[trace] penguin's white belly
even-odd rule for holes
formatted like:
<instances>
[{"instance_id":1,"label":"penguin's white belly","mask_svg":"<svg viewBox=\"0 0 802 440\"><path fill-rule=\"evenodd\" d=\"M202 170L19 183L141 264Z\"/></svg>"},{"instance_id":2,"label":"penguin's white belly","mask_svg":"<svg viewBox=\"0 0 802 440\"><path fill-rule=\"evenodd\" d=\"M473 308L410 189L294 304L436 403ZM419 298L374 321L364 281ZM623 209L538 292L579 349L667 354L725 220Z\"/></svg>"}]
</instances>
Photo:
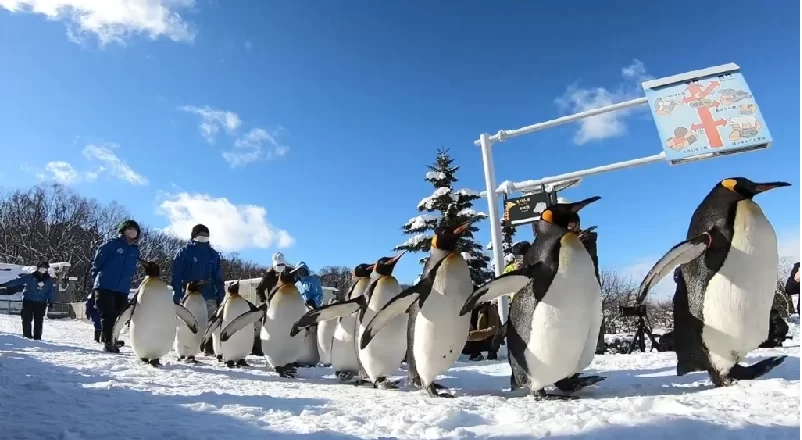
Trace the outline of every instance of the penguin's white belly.
<instances>
[{"instance_id":1,"label":"penguin's white belly","mask_svg":"<svg viewBox=\"0 0 802 440\"><path fill-rule=\"evenodd\" d=\"M160 358L169 353L175 339L177 318L171 292L164 286L164 292L158 291L162 286L155 285L154 281L149 281L147 292L140 292L139 302L134 310L130 326L130 336L133 350L138 357L150 360Z\"/></svg>"},{"instance_id":2,"label":"penguin's white belly","mask_svg":"<svg viewBox=\"0 0 802 440\"><path fill-rule=\"evenodd\" d=\"M319 323L316 336L317 338L317 345L321 363L326 364L331 364L331 357L332 343L337 324L337 320L328 320Z\"/></svg>"},{"instance_id":3,"label":"penguin's white belly","mask_svg":"<svg viewBox=\"0 0 802 440\"><path fill-rule=\"evenodd\" d=\"M386 377L397 371L404 358L407 346L407 337L408 313L402 313L394 318L377 334L366 348L359 351L359 359L365 371L372 381L376 382L380 377ZM371 301L359 326L358 341L368 324L380 310L401 291L400 285L394 281L383 281L390 285L386 289L382 284L376 287Z\"/></svg>"},{"instance_id":4,"label":"penguin's white belly","mask_svg":"<svg viewBox=\"0 0 802 440\"><path fill-rule=\"evenodd\" d=\"M250 354L253 347L254 337L253 329L250 325L235 333L227 340L221 343L221 352L224 361L238 361L244 359ZM230 298L223 311L223 320L221 329L225 328L235 319L246 312L250 311L250 307L244 299L236 298L238 299Z\"/></svg>"},{"instance_id":5,"label":"penguin's white belly","mask_svg":"<svg viewBox=\"0 0 802 440\"><path fill-rule=\"evenodd\" d=\"M220 340L220 335L221 331L219 327L216 330L212 331L212 347L215 354L216 355L222 356L222 344Z\"/></svg>"},{"instance_id":6,"label":"penguin's white belly","mask_svg":"<svg viewBox=\"0 0 802 440\"><path fill-rule=\"evenodd\" d=\"M436 377L450 368L459 356L466 342L470 326L470 313L459 317L459 311L473 290L468 264L460 257L451 256L439 267L431 293L424 302L415 320L413 351L416 367L423 385L427 386L433 382Z\"/></svg>"},{"instance_id":7,"label":"penguin's white belly","mask_svg":"<svg viewBox=\"0 0 802 440\"><path fill-rule=\"evenodd\" d=\"M179 356L196 356L200 351L200 344L206 329L208 319L206 303L202 296L198 295L192 295L183 304L197 320L198 324L198 330L196 334L192 333L187 325L181 320L177 318L177 330L174 348Z\"/></svg>"},{"instance_id":8,"label":"penguin's white belly","mask_svg":"<svg viewBox=\"0 0 802 440\"><path fill-rule=\"evenodd\" d=\"M592 260L578 239L574 237L567 237L563 239L559 257L559 268L542 301L538 303L534 310L528 344L524 353L531 390L538 390L575 373L586 362L591 363L593 351L588 360L582 356L591 341L595 352L595 340L589 341L590 337L598 331L600 316L600 287L595 277Z\"/></svg>"},{"instance_id":9,"label":"penguin's white belly","mask_svg":"<svg viewBox=\"0 0 802 440\"><path fill-rule=\"evenodd\" d=\"M592 275L595 282L595 292L590 305L590 313L588 335L579 363L575 372L580 372L589 366L592 362L595 356L598 343L598 339L601 328L603 314L601 293L599 284L595 277L595 271Z\"/></svg>"},{"instance_id":10,"label":"penguin's white belly","mask_svg":"<svg viewBox=\"0 0 802 440\"><path fill-rule=\"evenodd\" d=\"M359 365L356 348L355 334L356 328L356 316L351 315L341 318L341 319L334 332L331 351L331 360L332 368L336 371L344 371L359 372Z\"/></svg>"},{"instance_id":11,"label":"penguin's white belly","mask_svg":"<svg viewBox=\"0 0 802 440\"><path fill-rule=\"evenodd\" d=\"M731 248L721 269L712 277L704 294L703 311L703 341L710 353L710 360L717 370L726 372L750 351L756 348L768 337L769 317L777 282L778 258L776 233L758 205L751 201L738 202Z\"/></svg>"},{"instance_id":12,"label":"penguin's white belly","mask_svg":"<svg viewBox=\"0 0 802 440\"><path fill-rule=\"evenodd\" d=\"M305 332L301 332L293 337L289 336L292 326L306 313L307 309L300 294L284 293L279 292L274 297L270 304L266 314L266 320L260 333L263 353L272 367L281 367L297 361L303 350L305 339Z\"/></svg>"}]
</instances>

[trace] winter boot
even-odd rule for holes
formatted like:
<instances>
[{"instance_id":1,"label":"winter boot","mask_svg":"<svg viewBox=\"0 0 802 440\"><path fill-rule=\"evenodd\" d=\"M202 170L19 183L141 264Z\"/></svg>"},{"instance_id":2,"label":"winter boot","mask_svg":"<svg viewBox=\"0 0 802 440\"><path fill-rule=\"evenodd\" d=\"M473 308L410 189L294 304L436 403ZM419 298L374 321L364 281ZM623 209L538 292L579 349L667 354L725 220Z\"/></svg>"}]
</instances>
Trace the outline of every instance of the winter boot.
<instances>
[{"instance_id":1,"label":"winter boot","mask_svg":"<svg viewBox=\"0 0 802 440\"><path fill-rule=\"evenodd\" d=\"M97 329L94 332L94 341L98 343L102 342L101 341L101 330Z\"/></svg>"}]
</instances>

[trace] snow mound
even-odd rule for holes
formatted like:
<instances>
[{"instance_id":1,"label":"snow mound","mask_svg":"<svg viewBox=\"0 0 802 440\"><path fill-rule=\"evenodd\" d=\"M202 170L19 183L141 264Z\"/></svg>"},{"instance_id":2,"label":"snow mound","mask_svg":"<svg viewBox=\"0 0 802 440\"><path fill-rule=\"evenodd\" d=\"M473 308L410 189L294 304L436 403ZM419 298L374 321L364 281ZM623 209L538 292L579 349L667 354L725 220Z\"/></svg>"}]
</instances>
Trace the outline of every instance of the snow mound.
<instances>
[{"instance_id":1,"label":"snow mound","mask_svg":"<svg viewBox=\"0 0 802 440\"><path fill-rule=\"evenodd\" d=\"M796 343L781 349L758 349L746 358L749 363L777 354L788 354L786 361L762 378L719 389L713 388L706 374L696 373L675 377L675 355L671 353L596 356L588 372L604 375L608 379L577 393L580 400L536 402L525 393L508 391L510 368L505 361L457 362L439 381L454 391L456 399L431 399L418 390L381 391L372 388L336 384L331 368L301 368L299 380L286 380L265 369L262 358L248 357L251 367L227 369L209 357L198 357L202 364L190 366L178 363L172 353L161 360L164 366L158 369L138 362L127 344L120 355L104 354L92 340L92 326L86 322L63 320L45 322L43 342L19 338L19 317L0 315L0 405L3 439L180 439L265 438L287 440L310 434L312 439L361 439L528 438L633 440L638 439L799 439L800 403L798 324L794 327ZM394 378L406 376L401 369Z\"/></svg>"}]
</instances>

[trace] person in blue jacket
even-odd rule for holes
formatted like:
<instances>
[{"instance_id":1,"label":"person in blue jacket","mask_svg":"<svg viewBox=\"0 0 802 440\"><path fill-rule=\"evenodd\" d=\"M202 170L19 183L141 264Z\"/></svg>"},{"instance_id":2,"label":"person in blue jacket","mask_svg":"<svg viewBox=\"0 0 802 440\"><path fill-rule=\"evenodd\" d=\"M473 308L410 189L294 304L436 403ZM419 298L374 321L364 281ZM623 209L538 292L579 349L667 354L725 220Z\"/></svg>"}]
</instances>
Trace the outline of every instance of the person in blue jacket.
<instances>
[{"instance_id":1,"label":"person in blue jacket","mask_svg":"<svg viewBox=\"0 0 802 440\"><path fill-rule=\"evenodd\" d=\"M315 309L321 306L323 295L321 284L318 277L310 274L308 267L305 262L299 262L296 268L296 272L298 279L296 286L304 299L308 308Z\"/></svg>"},{"instance_id":2,"label":"person in blue jacket","mask_svg":"<svg viewBox=\"0 0 802 440\"><path fill-rule=\"evenodd\" d=\"M48 272L49 264L46 260L37 264L35 272L21 276L2 285L6 288L19 286L23 286L23 297L21 315L22 321L23 337L41 341L44 317L47 309L52 309L52 304L54 293L54 283Z\"/></svg>"},{"instance_id":3,"label":"person in blue jacket","mask_svg":"<svg viewBox=\"0 0 802 440\"><path fill-rule=\"evenodd\" d=\"M99 312L96 307L96 301L95 297L94 292L88 296L86 304L86 316L93 322L94 326L94 340L99 343L101 340L101 336L102 330L100 316Z\"/></svg>"},{"instance_id":4,"label":"person in blue jacket","mask_svg":"<svg viewBox=\"0 0 802 440\"><path fill-rule=\"evenodd\" d=\"M207 281L201 292L206 302L207 311L210 318L222 301L225 295L225 290L223 284L220 254L209 245L209 230L204 224L198 224L191 229L191 241L176 253L172 265L172 276L173 298L177 305L184 295L183 286L192 281ZM211 342L203 349L208 356L213 354Z\"/></svg>"},{"instance_id":5,"label":"person in blue jacket","mask_svg":"<svg viewBox=\"0 0 802 440\"><path fill-rule=\"evenodd\" d=\"M139 225L134 220L126 220L121 222L117 230L118 236L107 241L98 248L90 270L90 277L94 278L94 291L101 324L101 341L104 345L104 350L111 353L119 353L119 344L115 344L112 337L113 327L118 317L129 306L129 298L132 280L135 275L140 254L138 243L141 233Z\"/></svg>"}]
</instances>

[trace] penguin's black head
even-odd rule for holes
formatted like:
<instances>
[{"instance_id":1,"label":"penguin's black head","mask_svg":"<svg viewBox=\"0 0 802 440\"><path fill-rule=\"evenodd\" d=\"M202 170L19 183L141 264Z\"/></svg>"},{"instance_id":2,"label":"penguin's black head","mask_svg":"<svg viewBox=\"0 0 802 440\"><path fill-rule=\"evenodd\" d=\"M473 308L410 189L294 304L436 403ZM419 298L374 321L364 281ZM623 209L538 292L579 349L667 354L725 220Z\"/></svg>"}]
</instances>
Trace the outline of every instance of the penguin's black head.
<instances>
[{"instance_id":1,"label":"penguin's black head","mask_svg":"<svg viewBox=\"0 0 802 440\"><path fill-rule=\"evenodd\" d=\"M573 232L578 233L580 232L580 218L577 212L571 212L569 215L569 222L567 228L568 229Z\"/></svg>"},{"instance_id":2,"label":"penguin's black head","mask_svg":"<svg viewBox=\"0 0 802 440\"><path fill-rule=\"evenodd\" d=\"M370 278L371 274L374 269L374 264L369 264L363 263L356 266L353 271L353 277L358 278Z\"/></svg>"},{"instance_id":3,"label":"penguin's black head","mask_svg":"<svg viewBox=\"0 0 802 440\"><path fill-rule=\"evenodd\" d=\"M185 284L185 291L189 293L190 292L200 292L203 287L207 282L206 280L202 280L198 281L191 281Z\"/></svg>"},{"instance_id":4,"label":"penguin's black head","mask_svg":"<svg viewBox=\"0 0 802 440\"><path fill-rule=\"evenodd\" d=\"M737 194L746 199L751 199L756 195L775 188L791 186L791 184L786 182L779 182L757 183L743 177L732 177L727 179L722 180L717 186L725 189Z\"/></svg>"},{"instance_id":5,"label":"penguin's black head","mask_svg":"<svg viewBox=\"0 0 802 440\"><path fill-rule=\"evenodd\" d=\"M158 278L160 274L160 269L158 265L154 262L140 259L140 261L143 266L146 276L154 278Z\"/></svg>"},{"instance_id":6,"label":"penguin's black head","mask_svg":"<svg viewBox=\"0 0 802 440\"><path fill-rule=\"evenodd\" d=\"M285 284L294 284L297 280L298 270L301 268L297 267L291 270L284 270L278 274L278 279Z\"/></svg>"},{"instance_id":7,"label":"penguin's black head","mask_svg":"<svg viewBox=\"0 0 802 440\"><path fill-rule=\"evenodd\" d=\"M239 286L239 281L238 281L228 286L227 291L230 295L237 295L239 294L239 290L240 284Z\"/></svg>"},{"instance_id":8,"label":"penguin's black head","mask_svg":"<svg viewBox=\"0 0 802 440\"><path fill-rule=\"evenodd\" d=\"M404 251L399 254L393 257L383 257L379 259L375 265L375 270L379 275L384 276L391 276L394 268L396 264L404 254L407 251Z\"/></svg>"},{"instance_id":9,"label":"penguin's black head","mask_svg":"<svg viewBox=\"0 0 802 440\"><path fill-rule=\"evenodd\" d=\"M431 247L445 251L452 252L456 250L457 243L461 235L466 231L467 231L471 224L480 218L479 216L475 216L460 225L453 227L438 226L435 230L431 243Z\"/></svg>"},{"instance_id":10,"label":"penguin's black head","mask_svg":"<svg viewBox=\"0 0 802 440\"><path fill-rule=\"evenodd\" d=\"M586 206L602 198L599 196L595 196L578 202L570 203L555 204L544 210L541 214L540 220L544 222L556 225L566 229L573 223L578 227L579 219L578 212Z\"/></svg>"}]
</instances>

